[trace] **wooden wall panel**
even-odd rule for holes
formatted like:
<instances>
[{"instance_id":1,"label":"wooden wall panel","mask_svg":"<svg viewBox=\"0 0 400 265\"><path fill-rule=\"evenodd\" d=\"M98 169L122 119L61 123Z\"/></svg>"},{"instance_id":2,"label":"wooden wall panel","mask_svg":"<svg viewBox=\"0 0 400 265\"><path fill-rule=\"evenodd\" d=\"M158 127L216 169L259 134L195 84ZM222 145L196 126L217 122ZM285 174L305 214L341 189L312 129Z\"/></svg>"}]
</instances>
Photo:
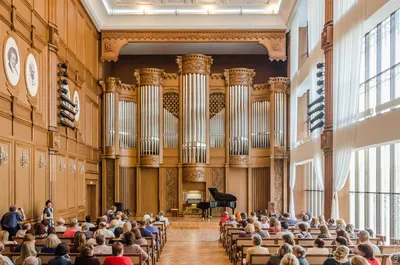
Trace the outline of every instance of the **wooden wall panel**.
<instances>
[{"instance_id":1,"label":"wooden wall panel","mask_svg":"<svg viewBox=\"0 0 400 265\"><path fill-rule=\"evenodd\" d=\"M15 201L17 205L25 210L26 217L29 219L33 218L33 191L31 187L33 186L32 170L33 152L33 147L24 143L15 143L15 152L14 156L15 162ZM23 156L28 159L28 162L24 163Z\"/></svg>"},{"instance_id":2,"label":"wooden wall panel","mask_svg":"<svg viewBox=\"0 0 400 265\"><path fill-rule=\"evenodd\" d=\"M67 162L65 157L63 156L57 156L56 163L56 169L55 190L55 194L56 202L54 206L57 211L62 212L66 212L67 210L67 197L66 195L67 191L66 187L67 187L66 179L67 167ZM65 165L65 168L62 168L63 165Z\"/></svg>"},{"instance_id":3,"label":"wooden wall panel","mask_svg":"<svg viewBox=\"0 0 400 265\"><path fill-rule=\"evenodd\" d=\"M228 183L228 189L227 193L234 194L237 198L237 206L236 211L243 212L248 212L247 206L248 198L248 190L247 188L248 184L247 175L248 169L246 168L229 168L229 172L227 181Z\"/></svg>"},{"instance_id":4,"label":"wooden wall panel","mask_svg":"<svg viewBox=\"0 0 400 265\"><path fill-rule=\"evenodd\" d=\"M11 190L13 180L11 179L12 173L12 167L14 159L13 158L13 145L12 141L6 139L0 138L0 151L3 152L3 155L7 155L7 159L0 165L0 182L3 188L1 193L0 191L0 210L2 213L7 212L13 200L12 197L12 188Z\"/></svg>"},{"instance_id":5,"label":"wooden wall panel","mask_svg":"<svg viewBox=\"0 0 400 265\"><path fill-rule=\"evenodd\" d=\"M253 210L263 210L268 209L268 203L270 200L270 168L253 168L252 170L253 186L253 191L252 193L257 196L253 196Z\"/></svg>"},{"instance_id":6,"label":"wooden wall panel","mask_svg":"<svg viewBox=\"0 0 400 265\"><path fill-rule=\"evenodd\" d=\"M74 0L68 0L67 7L68 5L67 12L67 19L68 23L67 30L67 44L72 53L76 54L77 33L77 31L78 31L76 22L77 22L76 18L77 8Z\"/></svg>"},{"instance_id":7,"label":"wooden wall panel","mask_svg":"<svg viewBox=\"0 0 400 265\"><path fill-rule=\"evenodd\" d=\"M49 1L47 0L35 0L34 4L34 8L36 12L40 15L42 19L47 20L48 16L48 5Z\"/></svg>"},{"instance_id":8,"label":"wooden wall panel","mask_svg":"<svg viewBox=\"0 0 400 265\"><path fill-rule=\"evenodd\" d=\"M86 111L87 109L88 111L86 112L85 123L85 128L86 128L85 132L85 136L86 144L89 146L93 146L92 129L93 120L92 115L93 115L92 108L92 102L87 100L84 103Z\"/></svg>"},{"instance_id":9,"label":"wooden wall panel","mask_svg":"<svg viewBox=\"0 0 400 265\"><path fill-rule=\"evenodd\" d=\"M66 179L68 195L67 196L67 205L68 209L74 208L76 206L75 202L76 198L76 166L77 168L76 162L74 158L68 158L67 171L67 181Z\"/></svg>"},{"instance_id":10,"label":"wooden wall panel","mask_svg":"<svg viewBox=\"0 0 400 265\"><path fill-rule=\"evenodd\" d=\"M76 186L77 202L77 206L80 207L85 207L85 198L86 196L85 191L86 193L85 186L85 179L84 168L85 162L80 160L79 160L77 164L77 174L76 172L77 180Z\"/></svg>"},{"instance_id":11,"label":"wooden wall panel","mask_svg":"<svg viewBox=\"0 0 400 265\"><path fill-rule=\"evenodd\" d=\"M159 168L141 168L141 177L140 194L141 209L142 213L149 212L158 213L158 199L159 175L158 177L159 172Z\"/></svg>"},{"instance_id":12,"label":"wooden wall panel","mask_svg":"<svg viewBox=\"0 0 400 265\"><path fill-rule=\"evenodd\" d=\"M136 168L130 168L120 167L120 193L121 201L123 204L123 209L130 209L131 212L136 212L136 199L135 201L136 195Z\"/></svg>"},{"instance_id":13,"label":"wooden wall panel","mask_svg":"<svg viewBox=\"0 0 400 265\"><path fill-rule=\"evenodd\" d=\"M45 192L49 189L45 181L49 182L49 180L46 176L46 171L48 163L48 159L47 154L45 149L41 149L35 148L34 165L34 180L33 178L34 188L34 218L39 217L45 204L46 200L48 200L48 192ZM39 161L46 161L46 166L41 162Z\"/></svg>"}]
</instances>

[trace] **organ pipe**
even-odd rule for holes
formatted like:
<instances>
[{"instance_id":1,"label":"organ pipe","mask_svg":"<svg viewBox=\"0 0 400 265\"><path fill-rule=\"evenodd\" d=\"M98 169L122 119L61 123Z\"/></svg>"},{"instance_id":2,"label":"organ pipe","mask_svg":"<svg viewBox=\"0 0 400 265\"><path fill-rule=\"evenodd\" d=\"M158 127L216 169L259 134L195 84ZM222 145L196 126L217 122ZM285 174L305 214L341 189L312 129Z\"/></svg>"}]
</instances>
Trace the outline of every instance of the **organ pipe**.
<instances>
[{"instance_id":1,"label":"organ pipe","mask_svg":"<svg viewBox=\"0 0 400 265\"><path fill-rule=\"evenodd\" d=\"M137 104L134 102L128 101L122 100L124 101L119 101L119 142L121 148L136 148L137 136L136 130Z\"/></svg>"},{"instance_id":2,"label":"organ pipe","mask_svg":"<svg viewBox=\"0 0 400 265\"><path fill-rule=\"evenodd\" d=\"M104 80L100 80L99 83L102 86L104 95L104 114L105 118L104 131L105 129L104 136L104 140L105 146L110 148L107 148L106 153L110 154L115 154L115 147L116 135L115 133L117 129L116 126L117 126L116 119L118 118L116 115L118 111L118 106L116 103L118 99L117 92L117 87L120 83L119 78L109 77Z\"/></svg>"},{"instance_id":3,"label":"organ pipe","mask_svg":"<svg viewBox=\"0 0 400 265\"><path fill-rule=\"evenodd\" d=\"M207 163L208 130L208 119L208 103L209 77L212 61L211 57L199 54L190 54L182 56L178 56L177 62L182 81L182 116L182 162L187 164L198 163Z\"/></svg>"},{"instance_id":4,"label":"organ pipe","mask_svg":"<svg viewBox=\"0 0 400 265\"><path fill-rule=\"evenodd\" d=\"M178 118L174 115L164 108L163 112L164 114L164 148L177 148L178 146Z\"/></svg>"},{"instance_id":5,"label":"organ pipe","mask_svg":"<svg viewBox=\"0 0 400 265\"><path fill-rule=\"evenodd\" d=\"M213 148L224 148L225 134L225 108L223 108L223 109L214 115L210 120L210 147Z\"/></svg>"},{"instance_id":6,"label":"organ pipe","mask_svg":"<svg viewBox=\"0 0 400 265\"><path fill-rule=\"evenodd\" d=\"M245 68L232 68L234 69L225 70L225 78L227 82L230 105L229 109L230 119L229 142L229 155L238 156L247 156L249 153L249 98L250 89L252 85L254 74L255 76L254 70ZM238 160L243 161L243 158Z\"/></svg>"},{"instance_id":7,"label":"organ pipe","mask_svg":"<svg viewBox=\"0 0 400 265\"><path fill-rule=\"evenodd\" d=\"M257 101L252 103L252 148L270 148L269 129L269 101L264 100L262 101Z\"/></svg>"}]
</instances>

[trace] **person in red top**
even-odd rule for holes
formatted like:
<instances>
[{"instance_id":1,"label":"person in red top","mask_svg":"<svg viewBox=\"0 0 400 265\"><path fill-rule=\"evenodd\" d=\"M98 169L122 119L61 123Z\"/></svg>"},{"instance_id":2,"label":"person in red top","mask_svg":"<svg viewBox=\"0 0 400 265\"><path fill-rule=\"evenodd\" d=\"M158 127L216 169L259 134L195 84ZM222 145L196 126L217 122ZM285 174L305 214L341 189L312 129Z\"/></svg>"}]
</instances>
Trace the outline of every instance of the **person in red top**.
<instances>
[{"instance_id":1,"label":"person in red top","mask_svg":"<svg viewBox=\"0 0 400 265\"><path fill-rule=\"evenodd\" d=\"M222 223L224 223L228 221L229 219L229 214L228 212L224 212L224 216L220 219L219 224L219 226L222 226Z\"/></svg>"},{"instance_id":2,"label":"person in red top","mask_svg":"<svg viewBox=\"0 0 400 265\"><path fill-rule=\"evenodd\" d=\"M374 256L374 252L372 248L369 244L361 244L357 246L358 250L358 254L366 259L370 265L381 265L381 263L378 258L377 260Z\"/></svg>"},{"instance_id":3,"label":"person in red top","mask_svg":"<svg viewBox=\"0 0 400 265\"><path fill-rule=\"evenodd\" d=\"M123 256L123 244L119 242L115 242L112 246L112 254L113 256L106 257L104 261L103 265L133 265L133 264L130 258L126 257Z\"/></svg>"},{"instance_id":4,"label":"person in red top","mask_svg":"<svg viewBox=\"0 0 400 265\"><path fill-rule=\"evenodd\" d=\"M64 232L63 237L66 238L72 238L74 237L76 232L77 232L77 228L78 222L76 218L74 218L70 220L69 228Z\"/></svg>"}]
</instances>

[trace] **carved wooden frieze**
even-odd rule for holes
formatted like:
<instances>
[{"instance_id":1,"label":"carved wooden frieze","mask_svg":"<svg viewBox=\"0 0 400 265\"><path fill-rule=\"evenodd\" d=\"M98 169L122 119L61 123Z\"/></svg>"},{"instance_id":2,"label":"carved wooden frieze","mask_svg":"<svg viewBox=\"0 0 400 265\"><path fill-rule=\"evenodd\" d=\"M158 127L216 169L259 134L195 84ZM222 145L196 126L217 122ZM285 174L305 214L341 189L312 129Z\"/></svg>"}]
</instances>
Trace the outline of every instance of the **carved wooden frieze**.
<instances>
[{"instance_id":1,"label":"carved wooden frieze","mask_svg":"<svg viewBox=\"0 0 400 265\"><path fill-rule=\"evenodd\" d=\"M229 158L229 163L232 165L248 165L249 161L249 159L247 155L230 155Z\"/></svg>"},{"instance_id":2,"label":"carved wooden frieze","mask_svg":"<svg viewBox=\"0 0 400 265\"><path fill-rule=\"evenodd\" d=\"M231 86L241 85L246 86L252 86L253 82L253 79L255 75L254 69L240 68L234 68L230 69L226 69L224 73L226 84L226 85Z\"/></svg>"},{"instance_id":3,"label":"carved wooden frieze","mask_svg":"<svg viewBox=\"0 0 400 265\"><path fill-rule=\"evenodd\" d=\"M205 169L201 167L184 167L182 171L182 175L183 181L188 182L205 182Z\"/></svg>"},{"instance_id":4,"label":"carved wooden frieze","mask_svg":"<svg viewBox=\"0 0 400 265\"><path fill-rule=\"evenodd\" d=\"M108 209L112 206L114 205L114 198L115 184L114 186L115 180L115 165L114 160L108 159L106 161L106 195L105 193L106 199L106 208Z\"/></svg>"},{"instance_id":5,"label":"carved wooden frieze","mask_svg":"<svg viewBox=\"0 0 400 265\"><path fill-rule=\"evenodd\" d=\"M290 79L285 77L272 77L274 78L269 78L268 84L270 89L272 93L289 93L290 81Z\"/></svg>"},{"instance_id":6,"label":"carved wooden frieze","mask_svg":"<svg viewBox=\"0 0 400 265\"><path fill-rule=\"evenodd\" d=\"M178 206L173 203L177 204L178 198L178 169L176 168L166 168L166 201L167 209L169 212L171 208L177 207Z\"/></svg>"},{"instance_id":7,"label":"carved wooden frieze","mask_svg":"<svg viewBox=\"0 0 400 265\"><path fill-rule=\"evenodd\" d=\"M165 73L163 69L151 68L144 68L142 69L136 69L134 73L135 79L136 77L137 83L141 86L147 86L145 85L154 86L162 86L165 75Z\"/></svg>"},{"instance_id":8,"label":"carved wooden frieze","mask_svg":"<svg viewBox=\"0 0 400 265\"><path fill-rule=\"evenodd\" d=\"M120 78L111 77L107 77L105 80L101 79L99 81L100 86L102 87L103 93L110 92L116 92L118 87L121 85L121 81Z\"/></svg>"},{"instance_id":9,"label":"carved wooden frieze","mask_svg":"<svg viewBox=\"0 0 400 265\"><path fill-rule=\"evenodd\" d=\"M155 165L153 166L159 165L159 156L157 155L141 155L140 159L140 163L143 165Z\"/></svg>"},{"instance_id":10,"label":"carved wooden frieze","mask_svg":"<svg viewBox=\"0 0 400 265\"><path fill-rule=\"evenodd\" d=\"M282 203L283 199L283 160L279 159L275 159L274 162L274 193L273 191L274 196L273 200L275 203L275 210L278 216L282 213L283 207Z\"/></svg>"},{"instance_id":11,"label":"carved wooden frieze","mask_svg":"<svg viewBox=\"0 0 400 265\"><path fill-rule=\"evenodd\" d=\"M176 62L178 66L178 70L179 74L183 74L183 75L187 74L196 73L200 74L209 75L211 72L211 65L213 62L212 58L213 57L200 54L185 54L187 55L179 56L177 57Z\"/></svg>"}]
</instances>

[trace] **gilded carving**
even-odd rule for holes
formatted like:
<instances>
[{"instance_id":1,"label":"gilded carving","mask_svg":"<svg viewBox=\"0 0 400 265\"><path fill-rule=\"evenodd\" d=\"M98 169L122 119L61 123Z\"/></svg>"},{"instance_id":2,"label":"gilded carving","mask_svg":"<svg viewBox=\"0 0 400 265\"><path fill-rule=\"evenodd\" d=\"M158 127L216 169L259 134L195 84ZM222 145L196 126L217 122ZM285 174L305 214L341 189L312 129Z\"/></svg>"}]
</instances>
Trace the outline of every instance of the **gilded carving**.
<instances>
[{"instance_id":1,"label":"gilded carving","mask_svg":"<svg viewBox=\"0 0 400 265\"><path fill-rule=\"evenodd\" d=\"M244 155L233 155L229 156L229 163L232 165L247 165L249 161L248 156Z\"/></svg>"},{"instance_id":2,"label":"gilded carving","mask_svg":"<svg viewBox=\"0 0 400 265\"><path fill-rule=\"evenodd\" d=\"M113 204L114 206L114 193L115 189L114 185L115 181L115 175L114 177L115 171L115 165L114 160L107 159L106 162L106 205L108 210Z\"/></svg>"},{"instance_id":3,"label":"gilded carving","mask_svg":"<svg viewBox=\"0 0 400 265\"><path fill-rule=\"evenodd\" d=\"M283 197L283 160L274 159L274 164L274 196L273 200L275 203L275 210L278 216L282 213L283 207L282 203Z\"/></svg>"},{"instance_id":4,"label":"gilded carving","mask_svg":"<svg viewBox=\"0 0 400 265\"><path fill-rule=\"evenodd\" d=\"M141 69L136 69L134 73L134 75L136 79L138 84L141 86L147 85L162 86L164 77L165 77L165 73L163 69L149 68L145 68Z\"/></svg>"},{"instance_id":5,"label":"gilded carving","mask_svg":"<svg viewBox=\"0 0 400 265\"><path fill-rule=\"evenodd\" d=\"M169 211L173 208L177 206L173 204L177 204L178 198L178 169L176 168L167 168L166 171L166 198L167 210Z\"/></svg>"},{"instance_id":6,"label":"gilded carving","mask_svg":"<svg viewBox=\"0 0 400 265\"><path fill-rule=\"evenodd\" d=\"M267 90L269 88L268 84L254 84L253 86L253 90L255 91L260 90Z\"/></svg>"},{"instance_id":7,"label":"gilded carving","mask_svg":"<svg viewBox=\"0 0 400 265\"><path fill-rule=\"evenodd\" d=\"M105 51L111 52L114 51L115 47L114 43L110 41L105 41L104 44Z\"/></svg>"},{"instance_id":8,"label":"gilded carving","mask_svg":"<svg viewBox=\"0 0 400 265\"><path fill-rule=\"evenodd\" d=\"M188 55L178 56L176 60L178 66L178 70L179 74L184 74L182 75L193 73L208 75L211 73L211 65L213 62L212 58L213 57L200 54L186 54Z\"/></svg>"},{"instance_id":9,"label":"gilded carving","mask_svg":"<svg viewBox=\"0 0 400 265\"><path fill-rule=\"evenodd\" d=\"M229 80L229 82L227 85L231 86L240 85L248 86L252 86L253 80L253 78L255 75L254 69L240 68L233 68L231 69L226 69L224 73L225 79L226 81Z\"/></svg>"},{"instance_id":10,"label":"gilded carving","mask_svg":"<svg viewBox=\"0 0 400 265\"><path fill-rule=\"evenodd\" d=\"M103 92L116 92L118 87L121 85L121 81L120 78L111 77L107 77L105 80L101 79L98 81L100 86L102 87Z\"/></svg>"},{"instance_id":11,"label":"gilded carving","mask_svg":"<svg viewBox=\"0 0 400 265\"><path fill-rule=\"evenodd\" d=\"M187 182L204 182L205 180L205 169L201 167L186 167L188 168L183 168L182 175L183 173L183 180Z\"/></svg>"},{"instance_id":12,"label":"gilded carving","mask_svg":"<svg viewBox=\"0 0 400 265\"><path fill-rule=\"evenodd\" d=\"M268 84L270 89L271 89L271 92L276 93L289 93L290 79L285 77L272 77L274 78L269 78Z\"/></svg>"},{"instance_id":13,"label":"gilded carving","mask_svg":"<svg viewBox=\"0 0 400 265\"><path fill-rule=\"evenodd\" d=\"M153 155L141 155L140 160L141 164L144 165L158 165L159 163L159 156Z\"/></svg>"}]
</instances>

